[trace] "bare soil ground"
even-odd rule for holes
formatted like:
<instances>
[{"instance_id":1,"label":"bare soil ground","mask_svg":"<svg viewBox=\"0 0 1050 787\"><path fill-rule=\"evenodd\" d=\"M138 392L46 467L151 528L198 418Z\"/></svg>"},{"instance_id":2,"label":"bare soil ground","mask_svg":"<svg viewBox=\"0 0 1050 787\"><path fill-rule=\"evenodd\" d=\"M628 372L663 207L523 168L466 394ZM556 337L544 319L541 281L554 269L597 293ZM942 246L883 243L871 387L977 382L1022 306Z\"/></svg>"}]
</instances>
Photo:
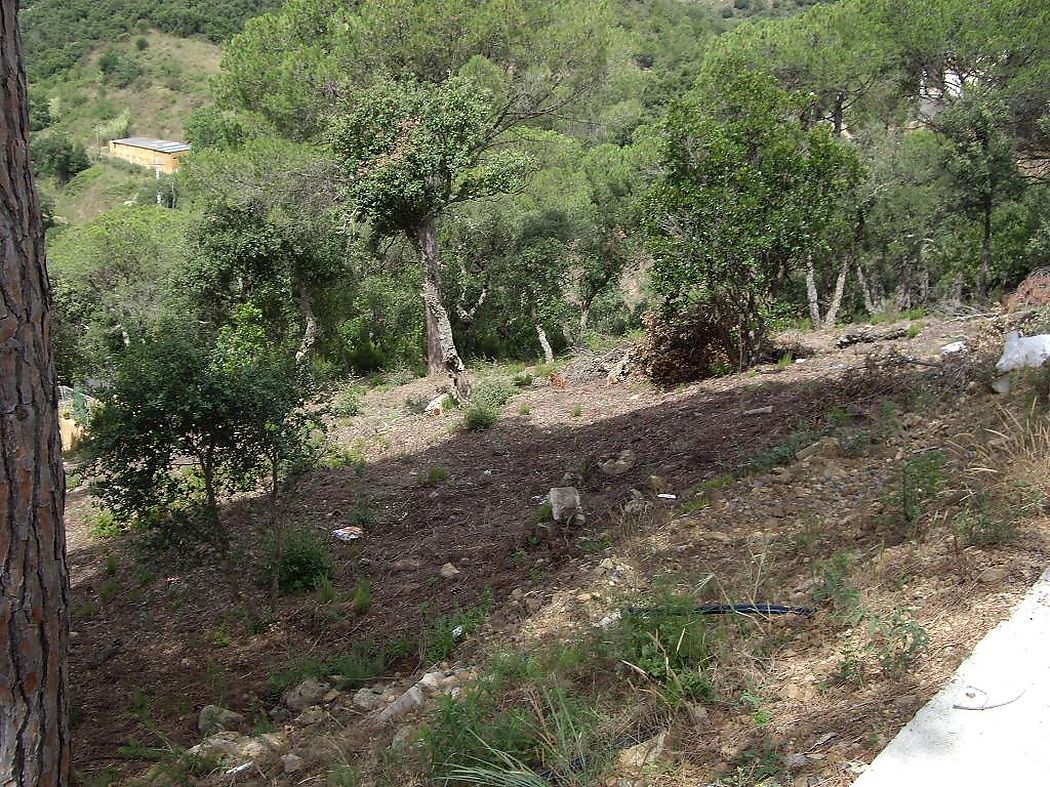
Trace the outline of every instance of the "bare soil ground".
<instances>
[{"instance_id":1,"label":"bare soil ground","mask_svg":"<svg viewBox=\"0 0 1050 787\"><path fill-rule=\"evenodd\" d=\"M405 398L430 398L434 386L426 380L366 395L362 413L333 430L334 440L365 455L366 466L314 471L298 486L289 518L324 535L368 511L364 538L352 546L332 542L337 558L336 588L346 599L360 577L370 581L374 599L366 615L320 614L314 596L284 597L273 612L259 574L269 516L264 501L247 499L231 505L224 516L234 544L232 570L194 553L157 566L120 541L91 536L87 515L91 501L82 487L69 493L68 520L73 612L72 683L75 708L75 767L85 780L117 784L148 767L149 758L198 741L197 713L206 703L225 705L264 725L277 697L270 676L305 657L328 659L362 642L418 637L436 616L492 596L494 611L482 632L455 655L459 662L479 660L494 647L523 647L594 625L623 601L669 583L707 601L725 598L811 604L819 565L841 553L851 554L850 578L866 607L888 618L904 608L930 634L929 652L902 676L829 685L852 641L866 635L819 614L810 619L759 622L784 628L780 646L746 660L762 699L761 723L737 703L719 704L693 724L676 726L651 784L698 784L717 778L759 736L787 751L808 753L796 784L846 784L941 684L1047 564L1050 525L1045 516L1026 516L1012 542L982 549L958 543L953 526L983 465L991 474L1022 461L1019 445L1000 436L1004 419L982 376L1003 326L973 321L927 323L918 337L836 350L831 332L792 336L810 351L805 360L661 392L642 382L580 384L560 391L537 383L512 398L498 424L480 435L462 431L458 412L435 417L412 414ZM341 704L314 730L288 728L308 766L293 777L269 774L257 783L323 784L334 755L363 762L381 752L392 733ZM893 512L903 463L934 448L948 455L947 483L915 529L897 525ZM587 522L582 531L535 540L531 514L565 473L579 473ZM775 469L777 448L802 430L835 435L839 446ZM408 655L382 679L405 688L419 660ZM596 468L629 450L631 466L614 476ZM1024 471L1046 486L1045 464L1027 455ZM941 359L940 347L963 338L973 351ZM641 491L645 516L625 518L622 506ZM872 364L871 353L887 358L897 351L920 361ZM702 505L683 507L709 479L724 476L704 490ZM449 580L438 572L448 562L461 572ZM421 483L439 465L443 482Z\"/></svg>"}]
</instances>

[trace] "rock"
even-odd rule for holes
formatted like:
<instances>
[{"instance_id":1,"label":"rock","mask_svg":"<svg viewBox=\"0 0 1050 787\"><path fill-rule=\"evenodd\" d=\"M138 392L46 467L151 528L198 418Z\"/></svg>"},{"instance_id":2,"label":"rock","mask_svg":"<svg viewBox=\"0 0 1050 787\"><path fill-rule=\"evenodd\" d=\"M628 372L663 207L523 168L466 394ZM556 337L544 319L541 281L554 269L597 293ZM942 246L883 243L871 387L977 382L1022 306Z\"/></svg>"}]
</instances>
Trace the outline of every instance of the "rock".
<instances>
[{"instance_id":1,"label":"rock","mask_svg":"<svg viewBox=\"0 0 1050 787\"><path fill-rule=\"evenodd\" d=\"M283 705L293 710L301 711L310 706L320 702L332 687L328 684L309 677L297 686L285 692L282 698Z\"/></svg>"},{"instance_id":2,"label":"rock","mask_svg":"<svg viewBox=\"0 0 1050 787\"><path fill-rule=\"evenodd\" d=\"M336 689L333 689L328 692L325 695L321 700L326 704L333 702L341 696L341 692Z\"/></svg>"},{"instance_id":3,"label":"rock","mask_svg":"<svg viewBox=\"0 0 1050 787\"><path fill-rule=\"evenodd\" d=\"M671 487L668 481L664 478L656 474L648 476L647 483L651 491L655 494L671 493Z\"/></svg>"},{"instance_id":4,"label":"rock","mask_svg":"<svg viewBox=\"0 0 1050 787\"><path fill-rule=\"evenodd\" d=\"M998 567L990 567L983 570L979 575L978 580L983 584L996 584L1006 579L1008 575L1008 570Z\"/></svg>"},{"instance_id":5,"label":"rock","mask_svg":"<svg viewBox=\"0 0 1050 787\"><path fill-rule=\"evenodd\" d=\"M225 763L234 763L241 764L247 761L260 766L268 766L276 763L282 755L288 751L289 745L286 737L279 733L269 733L251 737L230 731L225 731L214 734L187 751L190 756L202 759L216 760Z\"/></svg>"},{"instance_id":6,"label":"rock","mask_svg":"<svg viewBox=\"0 0 1050 787\"><path fill-rule=\"evenodd\" d=\"M390 722L421 706L424 701L423 691L418 685L414 685L380 713L378 717L379 721L384 722Z\"/></svg>"},{"instance_id":7,"label":"rock","mask_svg":"<svg viewBox=\"0 0 1050 787\"><path fill-rule=\"evenodd\" d=\"M281 756L281 760L284 772L290 774L300 771L304 765L302 758L295 754L291 753Z\"/></svg>"},{"instance_id":8,"label":"rock","mask_svg":"<svg viewBox=\"0 0 1050 787\"><path fill-rule=\"evenodd\" d=\"M551 506L554 521L563 523L570 522L582 508L578 490L573 487L558 487L550 489L548 499Z\"/></svg>"},{"instance_id":9,"label":"rock","mask_svg":"<svg viewBox=\"0 0 1050 787\"><path fill-rule=\"evenodd\" d=\"M635 463L635 454L629 449L625 449L615 457L599 464L600 470L607 475L616 476L621 475L631 469Z\"/></svg>"},{"instance_id":10,"label":"rock","mask_svg":"<svg viewBox=\"0 0 1050 787\"><path fill-rule=\"evenodd\" d=\"M321 706L308 706L295 720L298 725L307 726L316 724L322 721L324 717L324 712Z\"/></svg>"},{"instance_id":11,"label":"rock","mask_svg":"<svg viewBox=\"0 0 1050 787\"><path fill-rule=\"evenodd\" d=\"M644 767L656 761L662 753L667 732L662 730L658 735L648 740L623 750L617 758L617 765L619 769L630 774L639 774Z\"/></svg>"},{"instance_id":12,"label":"rock","mask_svg":"<svg viewBox=\"0 0 1050 787\"><path fill-rule=\"evenodd\" d=\"M450 561L442 566L439 572L440 576L446 579L452 579L461 573Z\"/></svg>"},{"instance_id":13,"label":"rock","mask_svg":"<svg viewBox=\"0 0 1050 787\"><path fill-rule=\"evenodd\" d=\"M940 352L941 356L947 356L957 354L966 353L969 351L969 347L965 341L957 341L942 346Z\"/></svg>"},{"instance_id":14,"label":"rock","mask_svg":"<svg viewBox=\"0 0 1050 787\"><path fill-rule=\"evenodd\" d=\"M430 692L437 692L441 687L445 676L443 670L432 670L422 676L417 685Z\"/></svg>"},{"instance_id":15,"label":"rock","mask_svg":"<svg viewBox=\"0 0 1050 787\"><path fill-rule=\"evenodd\" d=\"M543 598L537 595L530 595L525 598L526 609L531 613L538 611L543 606Z\"/></svg>"},{"instance_id":16,"label":"rock","mask_svg":"<svg viewBox=\"0 0 1050 787\"><path fill-rule=\"evenodd\" d=\"M439 415L454 405L454 401L449 394L445 393L439 395L431 400L424 409L425 415Z\"/></svg>"},{"instance_id":17,"label":"rock","mask_svg":"<svg viewBox=\"0 0 1050 787\"><path fill-rule=\"evenodd\" d=\"M245 721L245 717L241 714L215 705L206 705L200 712L198 719L198 729L200 733L207 736L222 731L237 727Z\"/></svg>"},{"instance_id":18,"label":"rock","mask_svg":"<svg viewBox=\"0 0 1050 787\"><path fill-rule=\"evenodd\" d=\"M789 754L784 758L785 766L789 771L796 771L805 768L809 762L809 758L804 754L797 753L793 754Z\"/></svg>"},{"instance_id":19,"label":"rock","mask_svg":"<svg viewBox=\"0 0 1050 787\"><path fill-rule=\"evenodd\" d=\"M422 563L418 560L413 558L402 558L397 560L391 565L391 569L395 571L415 571L422 567Z\"/></svg>"},{"instance_id":20,"label":"rock","mask_svg":"<svg viewBox=\"0 0 1050 787\"><path fill-rule=\"evenodd\" d=\"M365 687L358 690L354 695L352 700L352 704L359 709L367 711L373 710L383 704L384 700L384 693L382 689L371 687Z\"/></svg>"}]
</instances>

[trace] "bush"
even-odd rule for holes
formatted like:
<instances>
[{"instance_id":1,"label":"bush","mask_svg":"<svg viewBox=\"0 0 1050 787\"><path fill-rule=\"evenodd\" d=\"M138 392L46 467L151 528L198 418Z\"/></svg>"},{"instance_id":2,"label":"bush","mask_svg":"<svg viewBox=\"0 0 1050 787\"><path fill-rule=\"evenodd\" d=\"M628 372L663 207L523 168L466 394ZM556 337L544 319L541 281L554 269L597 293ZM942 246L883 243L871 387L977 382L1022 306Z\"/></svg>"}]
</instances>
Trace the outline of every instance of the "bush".
<instances>
[{"instance_id":1,"label":"bush","mask_svg":"<svg viewBox=\"0 0 1050 787\"><path fill-rule=\"evenodd\" d=\"M733 368L730 341L730 327L716 325L705 313L697 312L674 318L666 317L654 312L643 318L644 334L636 346L633 357L639 369L658 385L672 386L691 381L720 375Z\"/></svg>"},{"instance_id":2,"label":"bush","mask_svg":"<svg viewBox=\"0 0 1050 787\"><path fill-rule=\"evenodd\" d=\"M338 390L333 397L331 404L331 411L334 416L339 417L352 417L360 414L360 405L361 391L357 386L351 385L347 385Z\"/></svg>"},{"instance_id":3,"label":"bush","mask_svg":"<svg viewBox=\"0 0 1050 787\"><path fill-rule=\"evenodd\" d=\"M476 386L473 393L472 403L494 410L501 408L516 394L515 384L500 380L485 380Z\"/></svg>"},{"instance_id":4,"label":"bush","mask_svg":"<svg viewBox=\"0 0 1050 787\"><path fill-rule=\"evenodd\" d=\"M328 547L314 531L306 529L298 529L287 532L284 536L279 558L276 541L272 541L268 546L268 556L264 571L266 576L272 576L276 561L278 585L283 592L301 592L315 589L322 581L331 579L333 572L333 561Z\"/></svg>"},{"instance_id":5,"label":"bush","mask_svg":"<svg viewBox=\"0 0 1050 787\"><path fill-rule=\"evenodd\" d=\"M35 171L40 175L51 176L63 183L68 182L77 174L91 166L85 146L72 142L64 133L49 133L35 136L30 145L31 157Z\"/></svg>"},{"instance_id":6,"label":"bush","mask_svg":"<svg viewBox=\"0 0 1050 787\"><path fill-rule=\"evenodd\" d=\"M491 408L480 404L473 404L465 411L464 420L464 425L467 430L474 432L479 432L487 430L498 422L499 418L498 412Z\"/></svg>"},{"instance_id":7,"label":"bush","mask_svg":"<svg viewBox=\"0 0 1050 787\"><path fill-rule=\"evenodd\" d=\"M711 640L716 628L708 619L694 611L695 602L687 597L669 595L660 598L657 606L650 610L625 613L621 622L621 658L644 672L662 684L668 700L675 705L689 699L709 700L714 693L711 686L703 670L713 659Z\"/></svg>"}]
</instances>

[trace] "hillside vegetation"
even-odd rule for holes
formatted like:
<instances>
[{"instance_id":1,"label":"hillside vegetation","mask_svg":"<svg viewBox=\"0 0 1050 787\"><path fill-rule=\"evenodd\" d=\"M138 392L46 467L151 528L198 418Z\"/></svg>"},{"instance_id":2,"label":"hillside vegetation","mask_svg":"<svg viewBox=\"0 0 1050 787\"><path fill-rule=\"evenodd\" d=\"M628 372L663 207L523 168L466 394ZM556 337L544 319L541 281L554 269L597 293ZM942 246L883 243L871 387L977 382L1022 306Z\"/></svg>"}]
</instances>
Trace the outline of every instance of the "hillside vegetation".
<instances>
[{"instance_id":1,"label":"hillside vegetation","mask_svg":"<svg viewBox=\"0 0 1050 787\"><path fill-rule=\"evenodd\" d=\"M33 163L56 214L48 235L57 376L79 392L65 406L88 439L71 461L83 771L108 784L147 771L146 781L366 784L572 785L709 783L782 787L808 776L843 785L938 685L1045 555L1046 370L1013 374L988 388L1004 331L1045 332L1050 244L1050 8L1020 0L843 0L833 3L588 0L291 0L278 7L193 5L238 27L223 44L171 36L152 15L33 82ZM97 141L130 133L182 136L194 146L176 177L161 178L97 159ZM696 605L781 602L797 608L709 617Z\"/></svg>"}]
</instances>

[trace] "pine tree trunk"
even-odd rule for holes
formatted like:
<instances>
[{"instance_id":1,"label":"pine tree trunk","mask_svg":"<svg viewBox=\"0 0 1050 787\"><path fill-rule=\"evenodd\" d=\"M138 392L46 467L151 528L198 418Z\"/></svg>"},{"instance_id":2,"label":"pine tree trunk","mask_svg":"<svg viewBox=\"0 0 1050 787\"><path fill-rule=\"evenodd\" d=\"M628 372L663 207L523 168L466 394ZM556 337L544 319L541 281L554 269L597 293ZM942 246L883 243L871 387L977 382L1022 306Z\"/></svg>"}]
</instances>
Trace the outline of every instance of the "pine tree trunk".
<instances>
[{"instance_id":1,"label":"pine tree trunk","mask_svg":"<svg viewBox=\"0 0 1050 787\"><path fill-rule=\"evenodd\" d=\"M859 261L856 266L857 277L866 311L873 315L881 311L881 306L876 304L862 265Z\"/></svg>"},{"instance_id":2,"label":"pine tree trunk","mask_svg":"<svg viewBox=\"0 0 1050 787\"><path fill-rule=\"evenodd\" d=\"M462 378L465 367L455 346L450 320L441 295L441 276L437 245L436 225L431 218L414 229L412 240L418 253L422 269L422 296L424 301L427 333L427 354L428 372L433 375L440 374L450 375L457 389L462 391L466 381Z\"/></svg>"},{"instance_id":3,"label":"pine tree trunk","mask_svg":"<svg viewBox=\"0 0 1050 787\"><path fill-rule=\"evenodd\" d=\"M29 171L27 89L17 24L17 0L0 0L0 201L0 498L0 774L0 783L6 787L48 787L70 783L70 752L66 655L68 644L68 579L63 518L64 480L57 411L57 387L51 351L50 297L39 208Z\"/></svg>"},{"instance_id":4,"label":"pine tree trunk","mask_svg":"<svg viewBox=\"0 0 1050 787\"><path fill-rule=\"evenodd\" d=\"M826 327L833 327L837 319L837 314L841 306L849 265L848 257L843 263L841 267L837 278L834 292L826 314L824 323Z\"/></svg>"}]
</instances>

